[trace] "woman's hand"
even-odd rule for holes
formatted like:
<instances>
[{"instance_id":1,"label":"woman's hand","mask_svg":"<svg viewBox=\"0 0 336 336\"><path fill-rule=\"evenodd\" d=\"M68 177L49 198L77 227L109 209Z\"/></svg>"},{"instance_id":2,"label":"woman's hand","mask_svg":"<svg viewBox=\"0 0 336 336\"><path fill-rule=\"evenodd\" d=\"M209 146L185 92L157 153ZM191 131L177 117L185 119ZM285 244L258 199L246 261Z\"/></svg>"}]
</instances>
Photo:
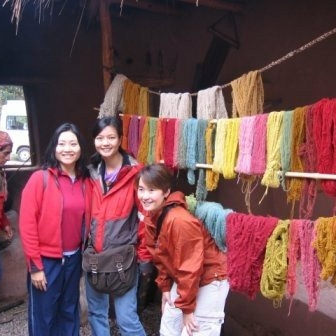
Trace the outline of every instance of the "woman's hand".
<instances>
[{"instance_id":1,"label":"woman's hand","mask_svg":"<svg viewBox=\"0 0 336 336\"><path fill-rule=\"evenodd\" d=\"M11 226L9 225L8 225L4 227L3 231L5 232L6 236L7 239L10 240L13 238L13 231Z\"/></svg>"},{"instance_id":2,"label":"woman's hand","mask_svg":"<svg viewBox=\"0 0 336 336\"><path fill-rule=\"evenodd\" d=\"M199 326L198 325L195 321L194 318L194 314L192 313L188 314L183 314L183 322L186 329L188 335L191 336L192 336L193 332L195 332L199 330Z\"/></svg>"},{"instance_id":3,"label":"woman's hand","mask_svg":"<svg viewBox=\"0 0 336 336\"><path fill-rule=\"evenodd\" d=\"M173 307L173 302L171 300L170 293L169 291L167 292L163 292L162 295L162 300L161 307L162 313L164 312L165 304L168 303L168 305L169 305Z\"/></svg>"},{"instance_id":4,"label":"woman's hand","mask_svg":"<svg viewBox=\"0 0 336 336\"><path fill-rule=\"evenodd\" d=\"M39 271L32 273L31 274L31 281L34 286L35 287L40 290L46 291L47 289L47 282L44 271L42 270L43 271Z\"/></svg>"}]
</instances>

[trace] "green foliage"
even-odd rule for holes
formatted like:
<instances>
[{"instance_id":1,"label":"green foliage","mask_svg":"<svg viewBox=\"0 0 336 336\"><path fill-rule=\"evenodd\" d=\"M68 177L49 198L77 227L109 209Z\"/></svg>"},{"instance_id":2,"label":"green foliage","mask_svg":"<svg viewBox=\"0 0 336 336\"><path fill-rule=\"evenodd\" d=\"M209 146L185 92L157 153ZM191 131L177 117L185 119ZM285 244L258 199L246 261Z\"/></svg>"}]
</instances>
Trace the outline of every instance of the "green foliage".
<instances>
[{"instance_id":1,"label":"green foliage","mask_svg":"<svg viewBox=\"0 0 336 336\"><path fill-rule=\"evenodd\" d=\"M24 95L22 86L14 86L4 85L6 86L1 85L0 88L0 107L5 104L6 104L7 100L24 100Z\"/></svg>"}]
</instances>

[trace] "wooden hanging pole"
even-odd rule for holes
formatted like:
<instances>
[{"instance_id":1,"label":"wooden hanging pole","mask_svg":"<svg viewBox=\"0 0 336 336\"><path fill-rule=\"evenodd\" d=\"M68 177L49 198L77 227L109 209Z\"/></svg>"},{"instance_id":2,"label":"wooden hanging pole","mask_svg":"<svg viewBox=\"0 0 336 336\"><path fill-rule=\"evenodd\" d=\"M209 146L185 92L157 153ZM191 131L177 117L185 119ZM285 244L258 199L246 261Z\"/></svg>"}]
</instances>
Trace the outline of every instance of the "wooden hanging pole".
<instances>
[{"instance_id":1,"label":"wooden hanging pole","mask_svg":"<svg viewBox=\"0 0 336 336\"><path fill-rule=\"evenodd\" d=\"M102 40L102 55L103 75L104 91L106 92L110 85L112 80L112 71L114 64L113 56L112 37L112 28L111 19L109 11L109 5L107 0L100 0L100 4L99 8L100 14L101 32Z\"/></svg>"},{"instance_id":2,"label":"wooden hanging pole","mask_svg":"<svg viewBox=\"0 0 336 336\"><path fill-rule=\"evenodd\" d=\"M311 172L313 173L303 172L290 172L290 171L285 173L286 178L287 177L298 178L304 178L320 180L336 180L336 174L327 174L317 173ZM212 165L208 164L196 163L196 168L211 169L212 169ZM279 171L279 175L283 174L281 173L283 172Z\"/></svg>"}]
</instances>

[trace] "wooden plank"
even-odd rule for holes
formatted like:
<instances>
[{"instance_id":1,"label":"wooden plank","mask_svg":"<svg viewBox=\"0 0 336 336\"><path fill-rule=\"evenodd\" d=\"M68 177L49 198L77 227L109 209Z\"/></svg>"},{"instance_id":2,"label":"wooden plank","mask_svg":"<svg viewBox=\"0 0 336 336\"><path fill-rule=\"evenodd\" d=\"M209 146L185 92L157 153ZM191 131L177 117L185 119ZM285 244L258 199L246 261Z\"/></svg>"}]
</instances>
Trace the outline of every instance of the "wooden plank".
<instances>
[{"instance_id":1,"label":"wooden plank","mask_svg":"<svg viewBox=\"0 0 336 336\"><path fill-rule=\"evenodd\" d=\"M103 80L105 93L110 85L112 78L112 71L114 64L113 56L112 39L112 27L110 15L109 10L109 5L107 0L100 0L100 8L99 6L101 28L102 46L102 53L103 75Z\"/></svg>"},{"instance_id":2,"label":"wooden plank","mask_svg":"<svg viewBox=\"0 0 336 336\"><path fill-rule=\"evenodd\" d=\"M143 10L150 11L156 13L168 15L173 15L175 16L180 14L180 12L173 7L157 1L143 0L135 1L137 0L124 0L122 4L123 7L130 7L137 8ZM108 0L109 4L114 5L118 4L117 5L121 6L121 0ZM121 11L122 13L122 9L121 7Z\"/></svg>"},{"instance_id":3,"label":"wooden plank","mask_svg":"<svg viewBox=\"0 0 336 336\"><path fill-rule=\"evenodd\" d=\"M240 4L232 3L227 1L219 0L198 0L198 6L202 6L221 10L225 10L233 12L240 12L243 10L243 6ZM196 0L178 0L181 2L188 3L196 5Z\"/></svg>"}]
</instances>

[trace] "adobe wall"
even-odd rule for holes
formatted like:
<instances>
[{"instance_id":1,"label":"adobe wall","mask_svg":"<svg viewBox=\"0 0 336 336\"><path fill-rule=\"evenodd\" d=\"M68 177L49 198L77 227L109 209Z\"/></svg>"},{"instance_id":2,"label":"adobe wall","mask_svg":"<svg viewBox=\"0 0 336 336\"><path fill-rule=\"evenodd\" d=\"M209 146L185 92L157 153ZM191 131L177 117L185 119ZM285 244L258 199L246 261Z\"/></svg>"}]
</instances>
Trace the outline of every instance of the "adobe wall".
<instances>
[{"instance_id":1,"label":"adobe wall","mask_svg":"<svg viewBox=\"0 0 336 336\"><path fill-rule=\"evenodd\" d=\"M71 57L70 52L79 16L75 8L66 9L60 16L54 15L50 22L46 16L41 24L33 20L33 10L27 8L19 28L19 34L15 36L15 26L10 23L7 9L0 8L0 39L4 47L0 48L0 81L4 83L8 79L28 82L28 92L33 96L26 102L33 115L32 129L38 142L34 152L39 160L50 135L57 125L65 121L74 122L80 126L88 142L88 153L92 152L90 133L92 124L98 113L93 108L99 106L103 99L100 35L99 23L94 20L80 28ZM196 65L202 63L212 37L207 28L218 19L219 13L195 8L180 16L171 18L133 11L130 16L113 18L113 38L116 51L115 62L118 71L130 77L172 78L172 83L161 88L165 92L189 92L194 80ZM241 46L239 50L231 49L216 84L225 84L251 70L259 69L273 61L333 28L336 1L286 0L279 2L261 0L249 2L246 10L237 20ZM266 101L272 103L270 110L288 110L303 105L311 104L324 97L332 97L334 93L336 38L331 37L263 73ZM301 284L297 296L300 300L293 303L291 315L287 319L287 301L281 310L274 310L270 301L258 297L257 301L249 301L237 294L231 292L226 308L227 316L243 322L265 325L275 336L280 329L287 335L300 335L296 328L306 327L305 335L329 335L323 326L335 328L333 322L324 316L319 321L320 313L309 313L303 303L307 299ZM26 272L21 254L19 237L17 231L13 244L1 253L5 274L0 286L0 298L25 294L25 282ZM286 203L285 193L280 190L270 190L261 205L257 205L265 189L260 187L252 194L252 209L256 214L273 215L282 218L289 218L289 208ZM219 188L210 194L209 198L237 211L246 212L243 195L236 181L225 181L221 179ZM14 201L14 209L18 211L20 192L31 172L22 169L17 174L13 171L8 173L9 178L15 173L9 184L10 194ZM335 317L335 289L323 289L321 293L324 297L319 303L319 309L328 316ZM317 201L314 217L332 215L333 202L320 192ZM226 101L230 106L230 91L224 90ZM181 179L181 183L188 192L193 190ZM310 321L319 326L318 330L310 326ZM272 326L266 325L272 321Z\"/></svg>"}]
</instances>

